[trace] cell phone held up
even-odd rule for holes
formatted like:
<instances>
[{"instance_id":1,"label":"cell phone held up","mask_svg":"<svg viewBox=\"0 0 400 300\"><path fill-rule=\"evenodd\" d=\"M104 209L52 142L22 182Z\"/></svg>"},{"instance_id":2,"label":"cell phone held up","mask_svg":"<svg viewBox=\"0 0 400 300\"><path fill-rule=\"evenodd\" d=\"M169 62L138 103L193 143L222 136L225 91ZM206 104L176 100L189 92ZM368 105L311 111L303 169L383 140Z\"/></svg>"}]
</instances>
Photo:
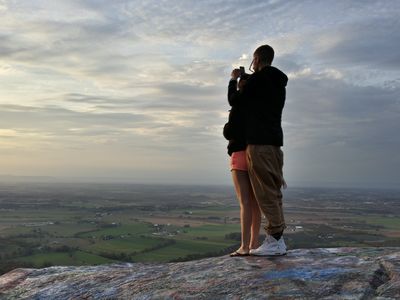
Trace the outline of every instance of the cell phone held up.
<instances>
[{"instance_id":1,"label":"cell phone held up","mask_svg":"<svg viewBox=\"0 0 400 300\"><path fill-rule=\"evenodd\" d=\"M246 80L249 76L250 75L245 73L245 69L244 66L241 66L239 67L240 71L240 79Z\"/></svg>"}]
</instances>

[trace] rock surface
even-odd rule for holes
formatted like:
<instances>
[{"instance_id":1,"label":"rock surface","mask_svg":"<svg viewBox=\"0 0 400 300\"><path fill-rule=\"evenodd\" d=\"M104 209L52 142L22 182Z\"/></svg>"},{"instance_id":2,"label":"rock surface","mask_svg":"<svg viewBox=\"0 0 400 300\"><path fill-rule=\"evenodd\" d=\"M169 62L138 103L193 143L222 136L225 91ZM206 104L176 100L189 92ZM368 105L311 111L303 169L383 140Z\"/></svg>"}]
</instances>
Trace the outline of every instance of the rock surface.
<instances>
[{"instance_id":1,"label":"rock surface","mask_svg":"<svg viewBox=\"0 0 400 300\"><path fill-rule=\"evenodd\" d=\"M59 266L40 269L16 269L0 277L0 299L267 299L400 299L400 248L334 248L330 249L301 249L288 251L288 255L281 257L254 257L232 258L226 256L209 258L196 261L162 264L127 263L96 266L66 267Z\"/></svg>"}]
</instances>

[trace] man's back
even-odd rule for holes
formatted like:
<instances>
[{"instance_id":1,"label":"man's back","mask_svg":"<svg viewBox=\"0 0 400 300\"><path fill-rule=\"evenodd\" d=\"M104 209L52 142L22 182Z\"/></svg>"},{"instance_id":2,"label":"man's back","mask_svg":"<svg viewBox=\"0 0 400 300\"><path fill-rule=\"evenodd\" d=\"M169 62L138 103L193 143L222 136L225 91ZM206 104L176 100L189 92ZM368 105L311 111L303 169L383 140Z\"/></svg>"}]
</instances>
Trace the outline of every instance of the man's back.
<instances>
[{"instance_id":1,"label":"man's back","mask_svg":"<svg viewBox=\"0 0 400 300\"><path fill-rule=\"evenodd\" d=\"M286 89L285 89L288 79L284 73L275 67L267 66L261 70L251 75L245 87L243 94L247 113L246 130L247 144L255 144L283 146L283 134L281 124L282 111L285 103Z\"/></svg>"}]
</instances>

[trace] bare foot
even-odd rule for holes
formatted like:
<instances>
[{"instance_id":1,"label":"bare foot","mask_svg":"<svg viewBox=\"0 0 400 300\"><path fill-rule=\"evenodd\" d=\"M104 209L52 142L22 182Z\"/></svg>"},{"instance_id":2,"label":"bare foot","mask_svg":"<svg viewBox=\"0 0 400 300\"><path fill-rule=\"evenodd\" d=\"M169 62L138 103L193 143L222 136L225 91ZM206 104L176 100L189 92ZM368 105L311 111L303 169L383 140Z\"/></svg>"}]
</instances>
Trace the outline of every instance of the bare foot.
<instances>
[{"instance_id":1,"label":"bare foot","mask_svg":"<svg viewBox=\"0 0 400 300\"><path fill-rule=\"evenodd\" d=\"M233 252L234 253L238 253L240 255L245 255L249 253L249 248L240 247L240 248Z\"/></svg>"},{"instance_id":2,"label":"bare foot","mask_svg":"<svg viewBox=\"0 0 400 300\"><path fill-rule=\"evenodd\" d=\"M235 251L230 254L231 257L249 256L249 251L243 251L240 247L239 249Z\"/></svg>"}]
</instances>

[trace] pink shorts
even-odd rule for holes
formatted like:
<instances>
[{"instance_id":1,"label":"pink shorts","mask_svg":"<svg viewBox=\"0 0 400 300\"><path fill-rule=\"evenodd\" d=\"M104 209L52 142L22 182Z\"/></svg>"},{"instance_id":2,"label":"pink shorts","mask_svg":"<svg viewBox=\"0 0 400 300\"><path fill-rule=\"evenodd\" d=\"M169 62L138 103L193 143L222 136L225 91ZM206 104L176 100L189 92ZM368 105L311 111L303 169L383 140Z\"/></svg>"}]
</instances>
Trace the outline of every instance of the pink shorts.
<instances>
[{"instance_id":1,"label":"pink shorts","mask_svg":"<svg viewBox=\"0 0 400 300\"><path fill-rule=\"evenodd\" d=\"M237 170L248 171L246 156L246 152L245 150L243 151L233 152L231 156L230 164L231 170Z\"/></svg>"}]
</instances>

